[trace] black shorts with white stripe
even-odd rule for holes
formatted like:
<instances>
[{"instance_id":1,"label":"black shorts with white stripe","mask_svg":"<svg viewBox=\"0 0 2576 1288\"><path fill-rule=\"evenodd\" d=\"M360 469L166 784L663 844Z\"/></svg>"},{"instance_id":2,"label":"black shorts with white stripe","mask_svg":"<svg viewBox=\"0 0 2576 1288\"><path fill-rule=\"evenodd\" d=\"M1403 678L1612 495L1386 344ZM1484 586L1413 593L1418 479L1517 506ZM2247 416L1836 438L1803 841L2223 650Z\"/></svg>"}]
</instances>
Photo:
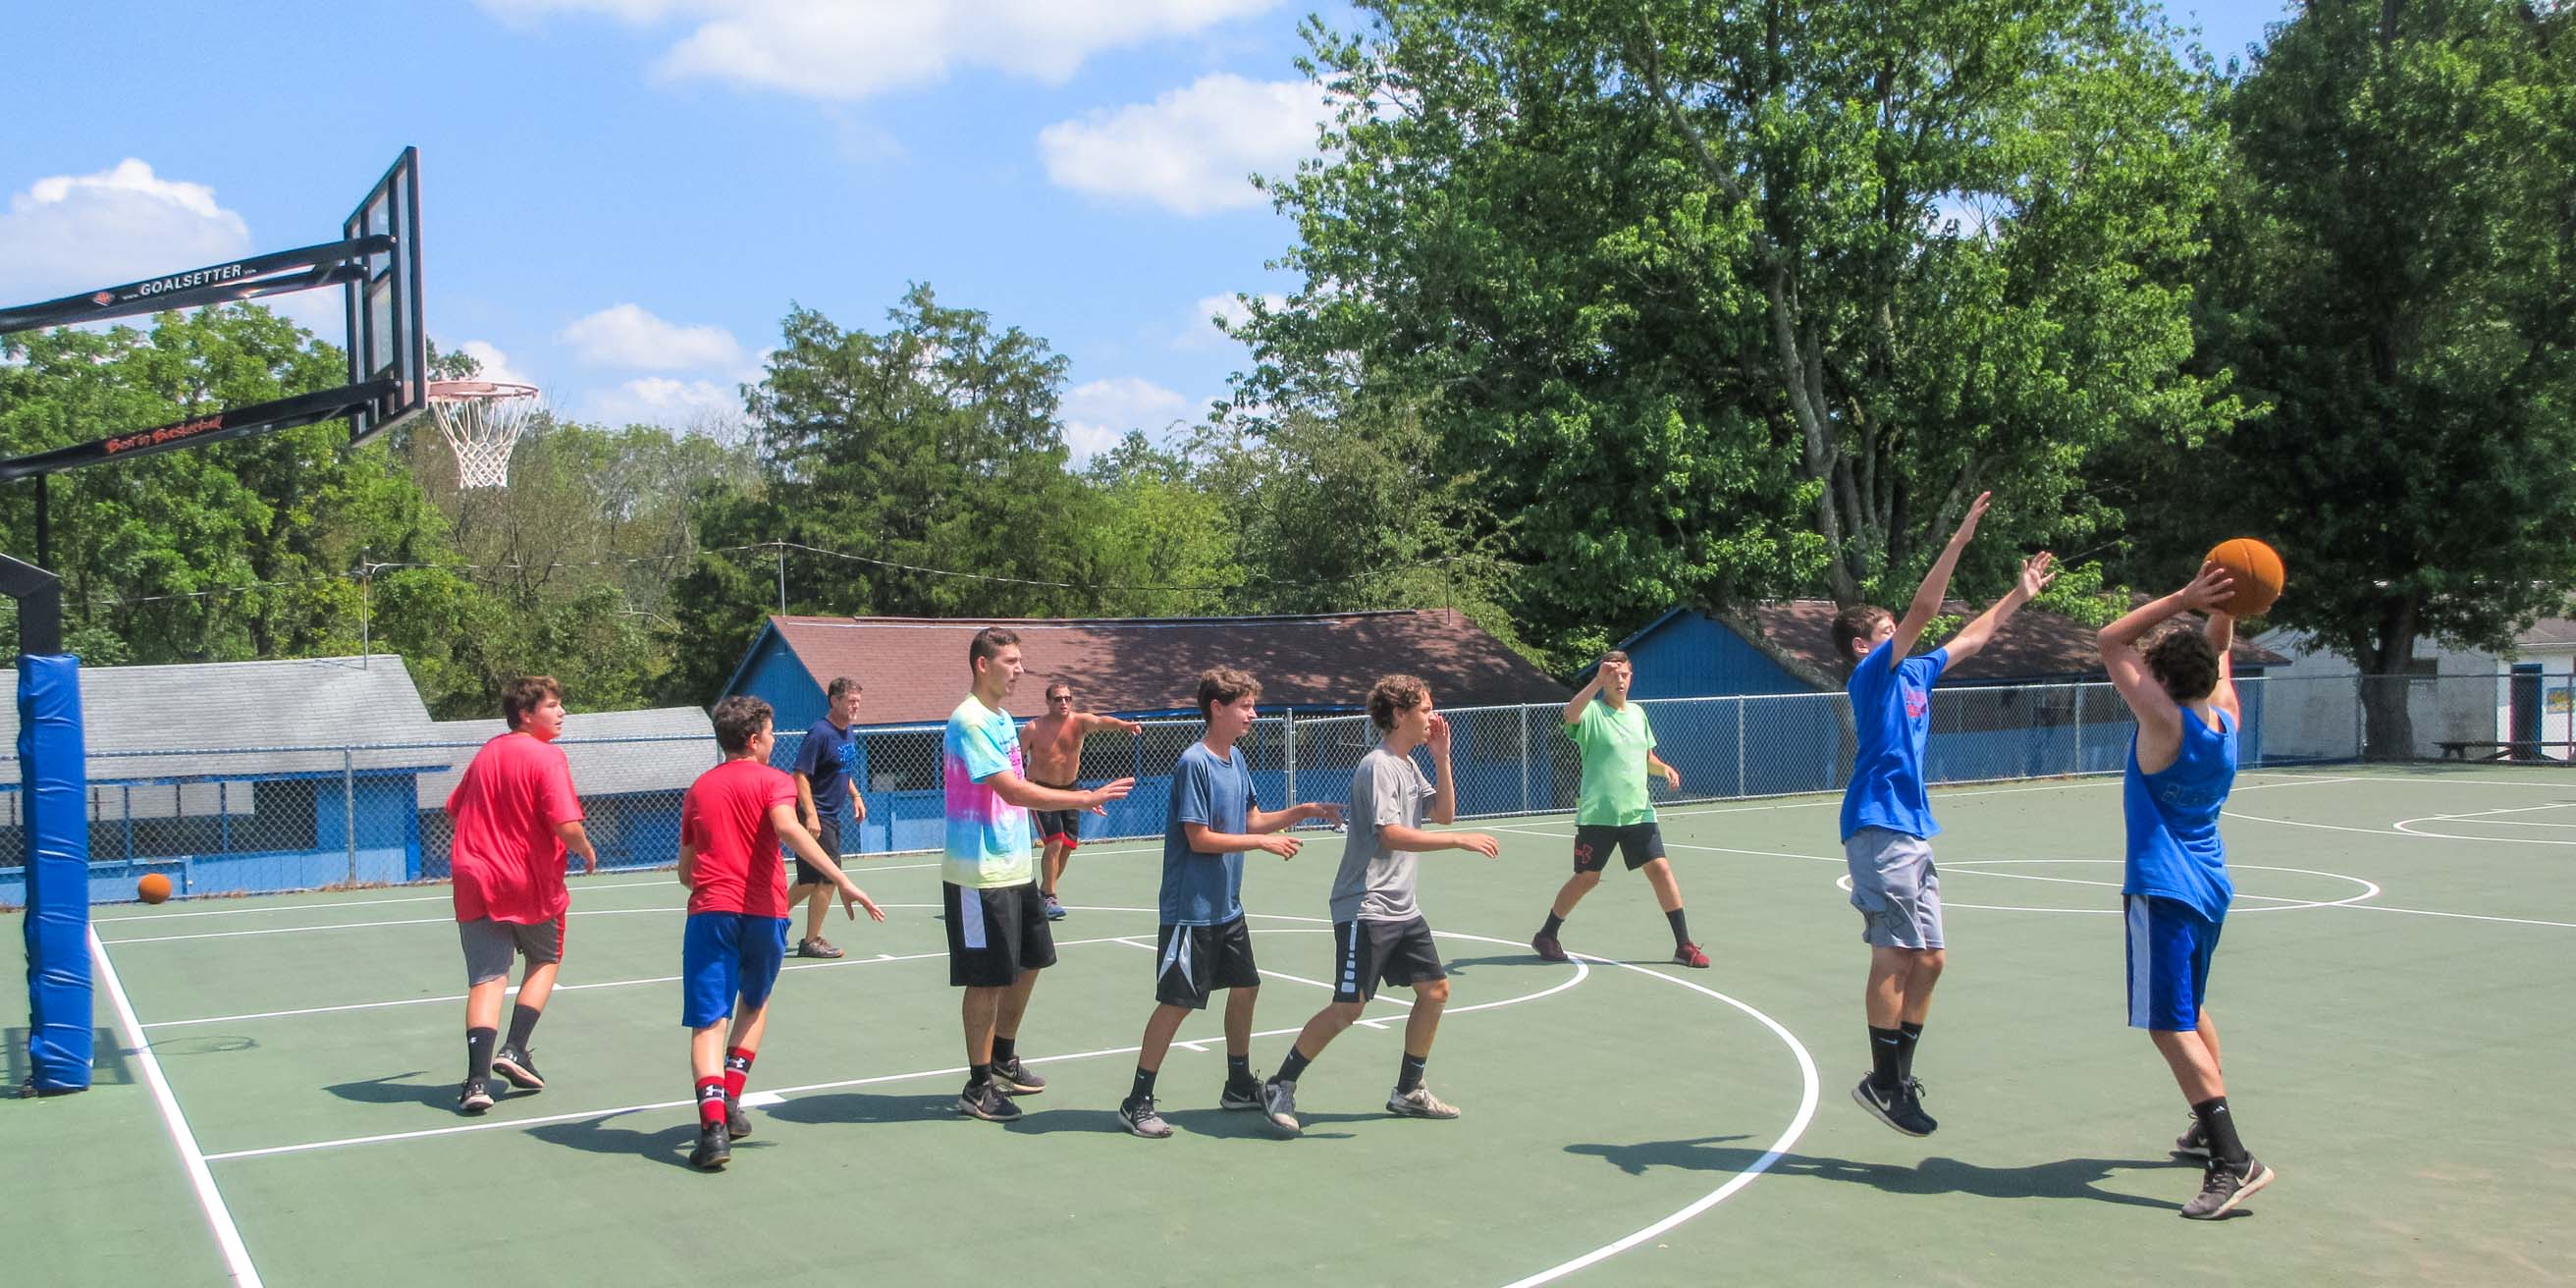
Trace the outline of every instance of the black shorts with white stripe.
<instances>
[{"instance_id":1,"label":"black shorts with white stripe","mask_svg":"<svg viewBox=\"0 0 2576 1288\"><path fill-rule=\"evenodd\" d=\"M1398 987L1410 987L1446 977L1431 931L1424 919L1419 916L1400 921L1357 920L1335 924L1336 961L1333 1000L1339 1004L1373 999L1381 982Z\"/></svg>"},{"instance_id":2,"label":"black shorts with white stripe","mask_svg":"<svg viewBox=\"0 0 2576 1288\"><path fill-rule=\"evenodd\" d=\"M1260 984L1245 918L1240 917L1218 926L1162 924L1158 937L1156 999L1159 1004L1204 1010L1213 990L1256 987Z\"/></svg>"}]
</instances>

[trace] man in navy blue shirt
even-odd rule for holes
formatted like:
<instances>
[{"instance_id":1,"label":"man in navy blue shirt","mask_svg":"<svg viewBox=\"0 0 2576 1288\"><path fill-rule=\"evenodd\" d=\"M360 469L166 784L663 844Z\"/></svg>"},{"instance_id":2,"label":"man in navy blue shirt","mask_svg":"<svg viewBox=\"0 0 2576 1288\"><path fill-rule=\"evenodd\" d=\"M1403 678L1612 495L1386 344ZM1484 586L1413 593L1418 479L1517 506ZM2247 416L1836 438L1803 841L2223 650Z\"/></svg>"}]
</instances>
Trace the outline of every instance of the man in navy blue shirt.
<instances>
[{"instance_id":1,"label":"man in navy blue shirt","mask_svg":"<svg viewBox=\"0 0 2576 1288\"><path fill-rule=\"evenodd\" d=\"M1880 1121L1909 1136L1929 1135L1938 1125L1922 1108L1922 1085L1912 1076L1912 1059L1945 958L1938 877L1929 840L1940 831L1930 812L1922 763L1931 717L1931 690L1948 667L1979 652L2006 620L2053 580L2052 556L2043 551L2026 562L2015 588L1959 631L1945 646L1919 658L1907 656L1943 603L1952 573L1991 499L1981 494L1925 577L1901 621L1882 608L1863 605L1843 610L1832 625L1836 653L1853 670L1847 685L1856 731L1855 761L1839 822L1852 883L1851 902L1864 918L1864 940L1872 949L1864 1003L1872 1051L1872 1071L1853 1091L1854 1100Z\"/></svg>"},{"instance_id":2,"label":"man in navy blue shirt","mask_svg":"<svg viewBox=\"0 0 2576 1288\"><path fill-rule=\"evenodd\" d=\"M1196 698L1207 724L1203 738L1185 751L1174 769L1164 851L1155 1009L1144 1031L1131 1095L1117 1107L1120 1120L1133 1134L1150 1139L1168 1138L1173 1130L1154 1107L1156 1073L1178 1028L1190 1011L1205 1008L1212 990L1230 991L1223 1021L1229 1073L1219 1100L1224 1110L1262 1110L1262 1084L1249 1065L1252 1022L1259 981L1240 897L1244 852L1258 850L1290 859L1301 849L1297 839L1272 834L1316 818L1338 825L1342 815L1339 805L1309 802L1274 812L1259 809L1249 767L1233 744L1253 725L1260 685L1243 671L1221 668L1201 674Z\"/></svg>"},{"instance_id":3,"label":"man in navy blue shirt","mask_svg":"<svg viewBox=\"0 0 2576 1288\"><path fill-rule=\"evenodd\" d=\"M844 823L854 826L865 821L866 807L857 776L857 742L854 724L864 688L854 677L836 677L827 689L827 715L807 730L793 767L800 821L826 853L837 858L846 852L842 842ZM789 894L789 908L810 897L805 934L796 947L796 956L808 958L840 958L844 953L821 935L837 886L798 857L795 883Z\"/></svg>"}]
</instances>

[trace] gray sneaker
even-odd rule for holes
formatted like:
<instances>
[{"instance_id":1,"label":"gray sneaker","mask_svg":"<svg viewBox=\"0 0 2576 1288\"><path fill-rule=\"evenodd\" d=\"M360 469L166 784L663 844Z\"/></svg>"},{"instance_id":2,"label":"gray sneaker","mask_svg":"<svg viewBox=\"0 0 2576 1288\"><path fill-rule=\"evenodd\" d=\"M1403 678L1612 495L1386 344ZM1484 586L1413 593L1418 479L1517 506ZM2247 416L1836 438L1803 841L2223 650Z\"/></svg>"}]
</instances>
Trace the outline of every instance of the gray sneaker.
<instances>
[{"instance_id":1,"label":"gray sneaker","mask_svg":"<svg viewBox=\"0 0 2576 1288\"><path fill-rule=\"evenodd\" d=\"M1425 1086L1418 1086L1409 1091L1400 1090L1392 1091L1386 1105L1388 1111L1399 1116L1429 1119L1455 1119L1461 1115L1461 1110L1440 1100Z\"/></svg>"},{"instance_id":2,"label":"gray sneaker","mask_svg":"<svg viewBox=\"0 0 2576 1288\"><path fill-rule=\"evenodd\" d=\"M2177 1137L2172 1148L2172 1153L2177 1156L2191 1158L2205 1161L2211 1157L2211 1150L2203 1126L2195 1115L2188 1129Z\"/></svg>"},{"instance_id":3,"label":"gray sneaker","mask_svg":"<svg viewBox=\"0 0 2576 1288\"><path fill-rule=\"evenodd\" d=\"M1263 1108L1275 1131L1282 1136L1294 1137L1300 1133L1301 1125L1296 1113L1294 1083L1273 1078L1263 1084Z\"/></svg>"},{"instance_id":4,"label":"gray sneaker","mask_svg":"<svg viewBox=\"0 0 2576 1288\"><path fill-rule=\"evenodd\" d=\"M2270 1184L2275 1178L2273 1171L2249 1155L2240 1169L2213 1157L2205 1170L2203 1190L2180 1211L2186 1219L2209 1220L2224 1216L2252 1194Z\"/></svg>"},{"instance_id":5,"label":"gray sneaker","mask_svg":"<svg viewBox=\"0 0 2576 1288\"><path fill-rule=\"evenodd\" d=\"M1118 1106L1117 1115L1128 1131L1137 1136L1149 1139L1162 1139L1173 1135L1173 1129L1159 1113L1152 1097L1126 1099Z\"/></svg>"}]
</instances>

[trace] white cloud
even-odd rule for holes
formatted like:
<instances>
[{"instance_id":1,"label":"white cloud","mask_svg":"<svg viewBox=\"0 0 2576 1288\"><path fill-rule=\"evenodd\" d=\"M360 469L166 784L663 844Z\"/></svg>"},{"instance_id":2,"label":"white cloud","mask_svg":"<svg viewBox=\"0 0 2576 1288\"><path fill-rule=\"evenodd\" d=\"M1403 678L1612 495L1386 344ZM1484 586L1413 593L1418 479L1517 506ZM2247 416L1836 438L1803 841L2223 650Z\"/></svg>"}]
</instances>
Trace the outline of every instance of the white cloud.
<instances>
[{"instance_id":1,"label":"white cloud","mask_svg":"<svg viewBox=\"0 0 2576 1288\"><path fill-rule=\"evenodd\" d=\"M107 170L88 175L46 177L10 197L7 211L0 214L0 297L16 303L116 284L235 258L250 252L250 233L240 214L219 205L210 186L158 177L148 163L130 158Z\"/></svg>"},{"instance_id":2,"label":"white cloud","mask_svg":"<svg viewBox=\"0 0 2576 1288\"><path fill-rule=\"evenodd\" d=\"M576 320L560 332L556 338L572 347L581 361L592 365L644 370L684 370L737 366L744 356L740 345L729 331L717 326L684 326L668 322L632 303L620 303Z\"/></svg>"},{"instance_id":3,"label":"white cloud","mask_svg":"<svg viewBox=\"0 0 2576 1288\"><path fill-rule=\"evenodd\" d=\"M1202 297L1193 307L1189 320L1173 339L1174 347L1193 350L1210 350L1223 348L1236 343L1229 334L1230 329L1240 326L1250 318L1251 310L1245 300L1235 293ZM1286 296L1276 293L1262 293L1257 298L1273 311L1285 308Z\"/></svg>"},{"instance_id":4,"label":"white cloud","mask_svg":"<svg viewBox=\"0 0 2576 1288\"><path fill-rule=\"evenodd\" d=\"M740 419L742 412L742 399L735 384L702 379L684 380L656 376L630 380L591 398L584 418L611 425L647 423L686 429Z\"/></svg>"},{"instance_id":5,"label":"white cloud","mask_svg":"<svg viewBox=\"0 0 2576 1288\"><path fill-rule=\"evenodd\" d=\"M1273 8L1278 0L837 0L480 0L482 7L512 25L526 26L554 14L597 14L640 28L675 22L695 25L658 59L656 72L672 79L707 79L827 101L854 101L892 90L937 83L959 67L978 67L1060 84L1094 54L1197 31Z\"/></svg>"},{"instance_id":6,"label":"white cloud","mask_svg":"<svg viewBox=\"0 0 2576 1288\"><path fill-rule=\"evenodd\" d=\"M1038 140L1049 176L1057 185L1106 197L1147 201L1188 217L1264 205L1268 199L1248 182L1251 173L1284 173L1315 150L1318 126L1332 115L1321 88L1307 81L1258 82L1221 72L1158 96L1154 102L1099 110L1045 127Z\"/></svg>"},{"instance_id":7,"label":"white cloud","mask_svg":"<svg viewBox=\"0 0 2576 1288\"><path fill-rule=\"evenodd\" d=\"M1089 382L1068 391L1058 407L1073 465L1078 467L1094 456L1115 447L1130 430L1139 430L1159 442L1176 423L1189 419L1193 405L1185 395L1137 377L1120 377Z\"/></svg>"},{"instance_id":8,"label":"white cloud","mask_svg":"<svg viewBox=\"0 0 2576 1288\"><path fill-rule=\"evenodd\" d=\"M468 340L456 350L470 357L479 365L477 378L485 381L530 384L539 383L514 368L508 355L496 346L485 340Z\"/></svg>"}]
</instances>

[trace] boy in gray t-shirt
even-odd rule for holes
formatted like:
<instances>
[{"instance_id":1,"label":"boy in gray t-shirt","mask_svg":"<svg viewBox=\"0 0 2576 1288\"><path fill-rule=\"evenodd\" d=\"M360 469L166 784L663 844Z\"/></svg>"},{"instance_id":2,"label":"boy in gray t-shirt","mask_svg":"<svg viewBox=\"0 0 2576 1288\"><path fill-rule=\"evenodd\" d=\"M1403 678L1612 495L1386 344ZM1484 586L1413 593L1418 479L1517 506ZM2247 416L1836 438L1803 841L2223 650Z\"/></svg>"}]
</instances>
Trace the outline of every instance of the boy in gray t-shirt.
<instances>
[{"instance_id":1,"label":"boy in gray t-shirt","mask_svg":"<svg viewBox=\"0 0 2576 1288\"><path fill-rule=\"evenodd\" d=\"M1376 682L1367 707L1383 742L1364 757L1354 771L1345 852L1330 899L1337 953L1333 1001L1308 1021L1274 1077L1264 1084L1264 1107L1277 1131L1290 1136L1301 1131L1294 1100L1298 1077L1336 1036L1357 1020L1381 982L1415 990L1416 1000L1406 1024L1403 1064L1386 1108L1399 1116L1452 1119L1460 1112L1431 1094L1421 1077L1450 988L1429 928L1416 905L1416 865L1420 853L1459 848L1494 857L1499 843L1483 833L1430 833L1420 824L1452 822L1456 797L1447 722L1436 714L1427 685L1412 675L1391 675ZM1429 748L1437 782L1427 782L1411 755L1416 747Z\"/></svg>"}]
</instances>

